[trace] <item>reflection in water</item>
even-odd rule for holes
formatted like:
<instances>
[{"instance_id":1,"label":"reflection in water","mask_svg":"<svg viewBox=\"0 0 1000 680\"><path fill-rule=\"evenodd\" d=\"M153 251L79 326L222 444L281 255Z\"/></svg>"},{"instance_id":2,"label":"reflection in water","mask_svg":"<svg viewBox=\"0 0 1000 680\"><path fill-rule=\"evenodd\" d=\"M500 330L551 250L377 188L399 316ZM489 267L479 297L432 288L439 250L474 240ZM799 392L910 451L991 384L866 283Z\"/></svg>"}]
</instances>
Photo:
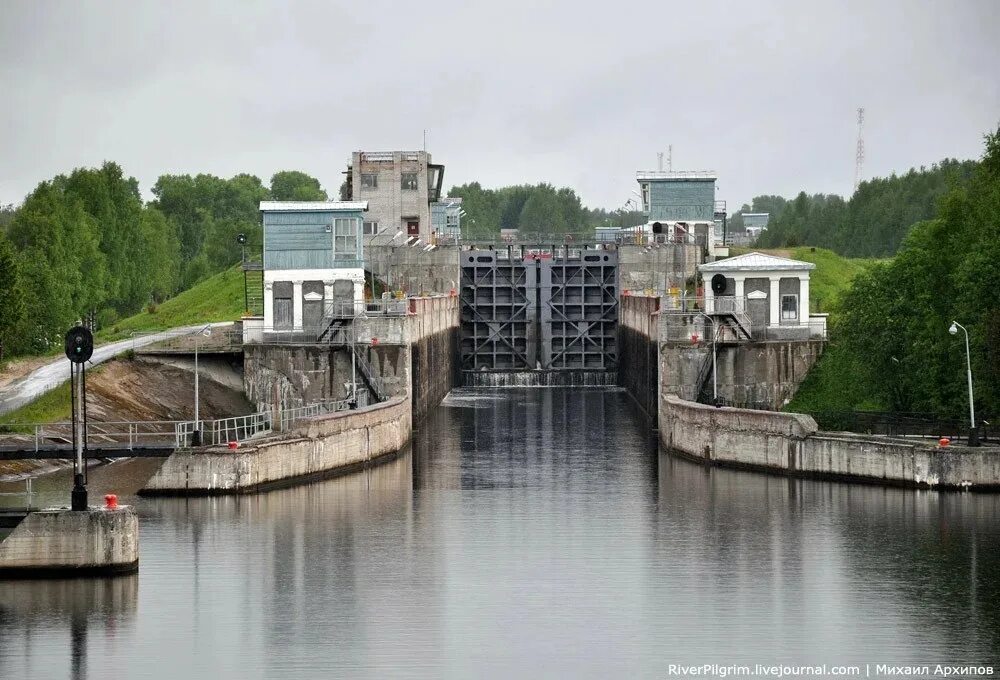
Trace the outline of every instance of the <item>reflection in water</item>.
<instances>
[{"instance_id":1,"label":"reflection in water","mask_svg":"<svg viewBox=\"0 0 1000 680\"><path fill-rule=\"evenodd\" d=\"M950 662L997 659L1000 503L995 496L922 492L797 480L706 468L656 452L654 440L623 394L614 390L458 390L421 426L410 451L376 468L324 482L251 496L136 500L141 517L141 567L138 576L99 581L0 584L0 677L151 677L484 676L537 675L662 677L668 663ZM102 483L121 491L145 473L127 466L116 480L110 465Z\"/></svg>"}]
</instances>

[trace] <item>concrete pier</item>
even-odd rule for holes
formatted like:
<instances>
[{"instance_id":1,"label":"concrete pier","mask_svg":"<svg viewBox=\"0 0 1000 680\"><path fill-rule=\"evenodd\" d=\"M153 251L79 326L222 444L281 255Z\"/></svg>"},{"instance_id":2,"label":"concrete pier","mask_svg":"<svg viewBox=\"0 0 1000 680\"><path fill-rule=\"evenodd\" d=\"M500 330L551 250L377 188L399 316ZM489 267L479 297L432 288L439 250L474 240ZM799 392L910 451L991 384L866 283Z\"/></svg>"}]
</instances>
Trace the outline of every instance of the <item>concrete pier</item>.
<instances>
[{"instance_id":1,"label":"concrete pier","mask_svg":"<svg viewBox=\"0 0 1000 680\"><path fill-rule=\"evenodd\" d=\"M138 568L138 518L132 507L121 506L113 510L93 508L86 511L72 511L65 509L51 509L30 513L0 545L0 578L34 578L90 576L99 576L135 572Z\"/></svg>"}]
</instances>

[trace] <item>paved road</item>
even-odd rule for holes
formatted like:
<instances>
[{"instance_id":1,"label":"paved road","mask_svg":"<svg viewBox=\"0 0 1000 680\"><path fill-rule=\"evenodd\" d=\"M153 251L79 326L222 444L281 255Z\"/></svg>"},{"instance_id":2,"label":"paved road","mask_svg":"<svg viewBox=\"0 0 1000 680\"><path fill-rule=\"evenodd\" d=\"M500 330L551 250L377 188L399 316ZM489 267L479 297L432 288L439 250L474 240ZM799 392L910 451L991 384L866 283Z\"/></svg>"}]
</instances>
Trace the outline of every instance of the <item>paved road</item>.
<instances>
[{"instance_id":1,"label":"paved road","mask_svg":"<svg viewBox=\"0 0 1000 680\"><path fill-rule=\"evenodd\" d=\"M7 413L20 407L48 391L69 380L70 374L69 363L65 357L60 356L49 363L37 369L25 377L12 383L0 393L0 415ZM204 328L205 324L200 324L176 328L106 344L96 347L88 367L102 363L127 350L152 344L177 336L190 334ZM220 322L209 324L212 328L231 326L234 322Z\"/></svg>"}]
</instances>

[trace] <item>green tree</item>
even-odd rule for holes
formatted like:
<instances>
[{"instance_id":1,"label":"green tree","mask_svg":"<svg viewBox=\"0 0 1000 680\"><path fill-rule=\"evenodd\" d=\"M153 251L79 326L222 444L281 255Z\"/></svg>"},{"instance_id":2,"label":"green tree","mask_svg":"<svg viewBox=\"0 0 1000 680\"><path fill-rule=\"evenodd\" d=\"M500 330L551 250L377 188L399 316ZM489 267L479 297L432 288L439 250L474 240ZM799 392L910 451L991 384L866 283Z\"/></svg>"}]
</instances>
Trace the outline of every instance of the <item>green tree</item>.
<instances>
[{"instance_id":1,"label":"green tree","mask_svg":"<svg viewBox=\"0 0 1000 680\"><path fill-rule=\"evenodd\" d=\"M328 200L327 194L322 188L319 180L299 171L279 171L272 176L270 185L271 199L281 201L324 201Z\"/></svg>"},{"instance_id":2,"label":"green tree","mask_svg":"<svg viewBox=\"0 0 1000 680\"><path fill-rule=\"evenodd\" d=\"M19 330L24 319L26 309L19 264L17 256L12 246L5 236L0 231L0 361L2 361L8 348L16 344Z\"/></svg>"}]
</instances>

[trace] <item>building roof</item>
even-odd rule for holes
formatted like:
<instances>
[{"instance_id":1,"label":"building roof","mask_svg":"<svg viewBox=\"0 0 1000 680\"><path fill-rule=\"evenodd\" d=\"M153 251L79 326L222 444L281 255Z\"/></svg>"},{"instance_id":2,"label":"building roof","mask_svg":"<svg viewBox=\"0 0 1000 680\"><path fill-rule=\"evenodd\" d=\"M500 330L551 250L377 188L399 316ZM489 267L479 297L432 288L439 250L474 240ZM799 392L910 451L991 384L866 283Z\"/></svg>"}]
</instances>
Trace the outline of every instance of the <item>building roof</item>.
<instances>
[{"instance_id":1,"label":"building roof","mask_svg":"<svg viewBox=\"0 0 1000 680\"><path fill-rule=\"evenodd\" d=\"M789 259L756 252L749 253L699 265L699 270L705 272L755 271L810 270L816 268L814 263Z\"/></svg>"},{"instance_id":2,"label":"building roof","mask_svg":"<svg viewBox=\"0 0 1000 680\"><path fill-rule=\"evenodd\" d=\"M259 207L261 212L300 212L304 211L315 212L338 211L364 211L368 209L368 201L261 201Z\"/></svg>"},{"instance_id":3,"label":"building roof","mask_svg":"<svg viewBox=\"0 0 1000 680\"><path fill-rule=\"evenodd\" d=\"M661 171L637 171L637 180L713 180L717 179L717 172L707 170L687 171Z\"/></svg>"}]
</instances>

